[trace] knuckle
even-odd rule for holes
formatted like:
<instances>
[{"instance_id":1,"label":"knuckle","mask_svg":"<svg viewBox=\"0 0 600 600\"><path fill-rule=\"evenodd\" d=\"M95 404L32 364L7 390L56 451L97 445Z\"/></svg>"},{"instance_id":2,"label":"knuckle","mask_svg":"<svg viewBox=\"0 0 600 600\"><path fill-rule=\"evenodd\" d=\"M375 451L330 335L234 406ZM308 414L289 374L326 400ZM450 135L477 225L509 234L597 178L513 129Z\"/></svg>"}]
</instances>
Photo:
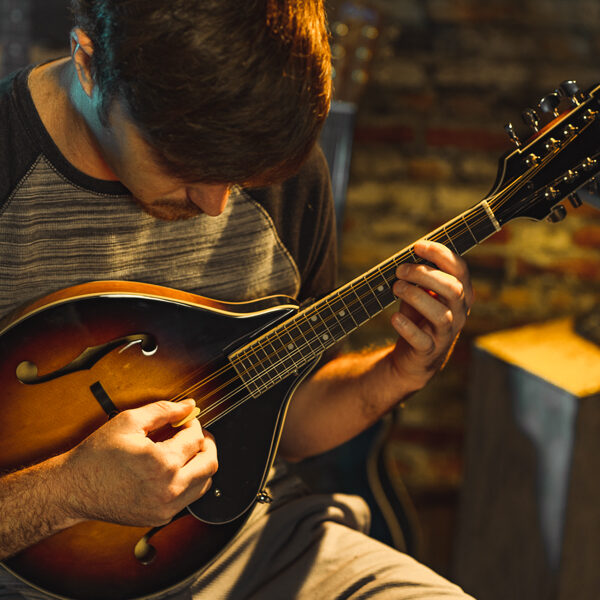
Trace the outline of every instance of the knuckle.
<instances>
[{"instance_id":1,"label":"knuckle","mask_svg":"<svg viewBox=\"0 0 600 600\"><path fill-rule=\"evenodd\" d=\"M158 507L156 513L156 520L158 524L157 526L168 524L172 519L175 513L175 512L171 506L171 502L168 502Z\"/></svg>"},{"instance_id":2,"label":"knuckle","mask_svg":"<svg viewBox=\"0 0 600 600\"><path fill-rule=\"evenodd\" d=\"M462 298L464 295L464 289L463 285L460 280L456 279L450 283L450 290L453 295L457 298Z\"/></svg>"},{"instance_id":3,"label":"knuckle","mask_svg":"<svg viewBox=\"0 0 600 600\"><path fill-rule=\"evenodd\" d=\"M171 405L171 404L173 404L168 401L164 400L160 400L153 403L156 411L158 412L165 413L170 413Z\"/></svg>"},{"instance_id":4,"label":"knuckle","mask_svg":"<svg viewBox=\"0 0 600 600\"><path fill-rule=\"evenodd\" d=\"M213 476L218 470L219 465L216 456L215 456L208 461L207 466L207 470L210 476Z\"/></svg>"},{"instance_id":5,"label":"knuckle","mask_svg":"<svg viewBox=\"0 0 600 600\"><path fill-rule=\"evenodd\" d=\"M423 353L428 357L430 357L435 354L436 350L436 346L434 340L430 337L425 343L424 341Z\"/></svg>"},{"instance_id":6,"label":"knuckle","mask_svg":"<svg viewBox=\"0 0 600 600\"><path fill-rule=\"evenodd\" d=\"M451 310L447 309L449 310L444 311L440 317L439 320L440 325L445 329L450 330L454 323L454 316Z\"/></svg>"},{"instance_id":7,"label":"knuckle","mask_svg":"<svg viewBox=\"0 0 600 600\"><path fill-rule=\"evenodd\" d=\"M163 475L169 479L173 479L179 471L180 467L180 459L176 455L170 454L165 456L164 456L161 462L161 468Z\"/></svg>"},{"instance_id":8,"label":"knuckle","mask_svg":"<svg viewBox=\"0 0 600 600\"><path fill-rule=\"evenodd\" d=\"M114 418L110 422L121 425L127 428L131 428L136 422L136 418L132 411L128 410L124 410L126 411L121 412L114 416Z\"/></svg>"}]
</instances>

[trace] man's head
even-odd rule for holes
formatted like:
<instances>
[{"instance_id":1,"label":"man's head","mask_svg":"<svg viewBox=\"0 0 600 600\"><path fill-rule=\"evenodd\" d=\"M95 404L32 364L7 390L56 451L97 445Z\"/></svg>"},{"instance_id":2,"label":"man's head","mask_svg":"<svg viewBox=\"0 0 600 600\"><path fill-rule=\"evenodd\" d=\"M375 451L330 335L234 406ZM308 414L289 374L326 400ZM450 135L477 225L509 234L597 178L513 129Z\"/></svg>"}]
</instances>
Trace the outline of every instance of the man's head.
<instances>
[{"instance_id":1,"label":"man's head","mask_svg":"<svg viewBox=\"0 0 600 600\"><path fill-rule=\"evenodd\" d=\"M314 143L328 110L330 95L330 56L322 0L72 0L76 34L81 30L91 42L93 53L88 51L91 77L100 97L100 119L106 122L116 101L138 128L151 148L155 160L170 174L182 180L211 183L243 183L260 184L280 179L294 173Z\"/></svg>"}]
</instances>

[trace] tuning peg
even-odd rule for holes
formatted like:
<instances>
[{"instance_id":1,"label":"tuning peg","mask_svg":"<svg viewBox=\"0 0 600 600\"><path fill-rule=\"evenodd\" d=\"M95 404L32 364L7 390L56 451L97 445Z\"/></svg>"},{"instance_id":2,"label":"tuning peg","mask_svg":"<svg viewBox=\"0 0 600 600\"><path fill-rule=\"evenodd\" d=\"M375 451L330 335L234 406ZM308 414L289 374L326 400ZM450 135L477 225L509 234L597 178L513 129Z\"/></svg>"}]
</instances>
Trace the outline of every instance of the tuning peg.
<instances>
[{"instance_id":1,"label":"tuning peg","mask_svg":"<svg viewBox=\"0 0 600 600\"><path fill-rule=\"evenodd\" d=\"M522 142L516 132L513 123L509 123L504 126L505 131L511 140L517 147L521 147L522 143Z\"/></svg>"},{"instance_id":2,"label":"tuning peg","mask_svg":"<svg viewBox=\"0 0 600 600\"><path fill-rule=\"evenodd\" d=\"M567 80L562 82L556 91L561 96L567 98L572 102L573 106L579 105L584 96L575 80Z\"/></svg>"},{"instance_id":3,"label":"tuning peg","mask_svg":"<svg viewBox=\"0 0 600 600\"><path fill-rule=\"evenodd\" d=\"M533 109L528 109L522 113L522 118L526 125L529 126L536 134L539 130L539 124L540 122L538 113Z\"/></svg>"},{"instance_id":4,"label":"tuning peg","mask_svg":"<svg viewBox=\"0 0 600 600\"><path fill-rule=\"evenodd\" d=\"M596 195L596 196L600 195L600 185L597 179L595 178L591 180L586 184L585 189L589 194Z\"/></svg>"},{"instance_id":5,"label":"tuning peg","mask_svg":"<svg viewBox=\"0 0 600 600\"><path fill-rule=\"evenodd\" d=\"M581 206L583 202L577 193L573 193L568 197L569 201L573 207L573 208L577 208Z\"/></svg>"},{"instance_id":6,"label":"tuning peg","mask_svg":"<svg viewBox=\"0 0 600 600\"><path fill-rule=\"evenodd\" d=\"M556 223L561 221L565 218L567 213L566 208L560 204L555 207L551 211L547 218L548 221L552 223Z\"/></svg>"},{"instance_id":7,"label":"tuning peg","mask_svg":"<svg viewBox=\"0 0 600 600\"><path fill-rule=\"evenodd\" d=\"M555 117L559 116L559 113L557 109L560 103L561 99L558 93L554 92L542 98L539 103L539 106L543 113L549 114Z\"/></svg>"}]
</instances>

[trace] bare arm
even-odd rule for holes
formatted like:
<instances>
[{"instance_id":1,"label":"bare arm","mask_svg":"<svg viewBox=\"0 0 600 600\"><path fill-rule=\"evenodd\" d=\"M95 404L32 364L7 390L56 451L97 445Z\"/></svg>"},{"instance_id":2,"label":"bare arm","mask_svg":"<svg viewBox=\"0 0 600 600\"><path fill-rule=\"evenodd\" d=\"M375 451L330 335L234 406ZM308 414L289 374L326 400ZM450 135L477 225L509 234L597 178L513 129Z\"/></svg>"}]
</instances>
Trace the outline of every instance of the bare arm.
<instances>
[{"instance_id":1,"label":"bare arm","mask_svg":"<svg viewBox=\"0 0 600 600\"><path fill-rule=\"evenodd\" d=\"M326 364L299 388L291 403L280 446L282 455L294 461L326 451L354 437L411 394L423 387L446 360L464 323L474 296L465 262L442 245L431 242L420 242L415 245L415 251L424 258L437 265L438 269L423 265L405 264L398 267L394 294L403 301L401 309L392 316L392 324L399 337L394 345L371 352L344 355Z\"/></svg>"},{"instance_id":2,"label":"bare arm","mask_svg":"<svg viewBox=\"0 0 600 600\"><path fill-rule=\"evenodd\" d=\"M167 523L173 516L208 490L217 467L216 446L209 434L204 434L196 418L184 425L171 437L156 443L147 436L153 431L182 419L193 409L194 403L157 402L137 409L125 411L100 428L74 449L37 465L0 478L0 559L5 558L61 530L85 520L94 519L129 525L155 526Z\"/></svg>"}]
</instances>

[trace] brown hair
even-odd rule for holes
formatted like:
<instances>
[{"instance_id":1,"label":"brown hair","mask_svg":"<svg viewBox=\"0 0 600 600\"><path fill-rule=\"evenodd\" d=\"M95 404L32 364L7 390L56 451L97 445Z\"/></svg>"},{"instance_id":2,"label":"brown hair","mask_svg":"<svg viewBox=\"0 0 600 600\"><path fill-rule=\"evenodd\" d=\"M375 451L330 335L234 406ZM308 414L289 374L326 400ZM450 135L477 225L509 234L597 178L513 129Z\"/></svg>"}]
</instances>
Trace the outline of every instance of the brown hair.
<instances>
[{"instance_id":1,"label":"brown hair","mask_svg":"<svg viewBox=\"0 0 600 600\"><path fill-rule=\"evenodd\" d=\"M71 0L75 23L88 34L94 46L92 73L101 93L101 117L105 122L110 105L116 96L125 101L130 115L154 151L157 159L173 175L192 181L262 184L284 178L297 170L314 144L329 107L330 95L330 53L322 0L130 0Z\"/></svg>"}]
</instances>

